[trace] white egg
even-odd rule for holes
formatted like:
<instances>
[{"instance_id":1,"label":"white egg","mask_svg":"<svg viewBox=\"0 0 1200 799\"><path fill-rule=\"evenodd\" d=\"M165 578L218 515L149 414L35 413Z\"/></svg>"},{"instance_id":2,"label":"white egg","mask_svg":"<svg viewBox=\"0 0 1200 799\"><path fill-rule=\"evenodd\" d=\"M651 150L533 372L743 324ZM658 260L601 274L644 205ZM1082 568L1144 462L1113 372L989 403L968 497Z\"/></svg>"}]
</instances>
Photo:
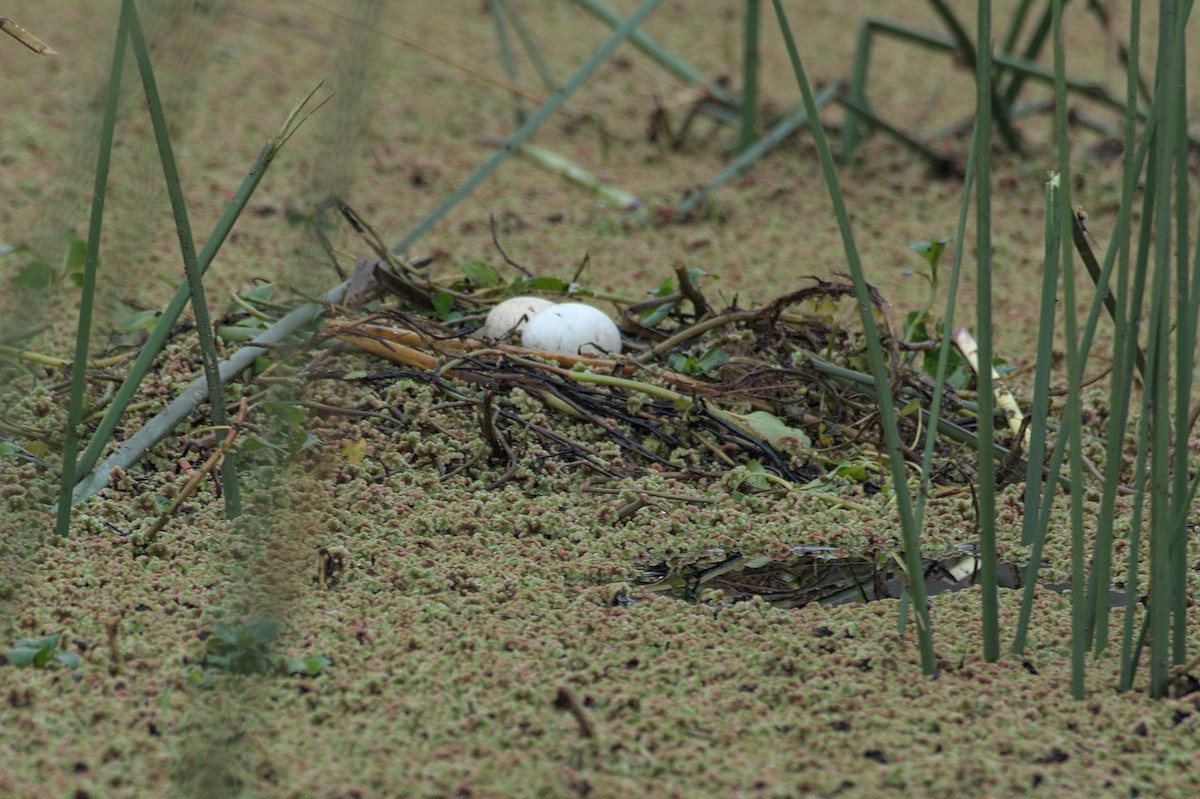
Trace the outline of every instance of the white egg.
<instances>
[{"instance_id":1,"label":"white egg","mask_svg":"<svg viewBox=\"0 0 1200 799\"><path fill-rule=\"evenodd\" d=\"M522 333L522 345L528 348L578 355L601 356L621 353L621 335L615 323L602 311L582 303L562 303L541 311L528 322Z\"/></svg>"},{"instance_id":2,"label":"white egg","mask_svg":"<svg viewBox=\"0 0 1200 799\"><path fill-rule=\"evenodd\" d=\"M542 298L529 296L519 296L500 302L491 309L487 315L481 334L487 338L498 339L514 330L520 332L524 325L538 313L554 305L551 301Z\"/></svg>"}]
</instances>

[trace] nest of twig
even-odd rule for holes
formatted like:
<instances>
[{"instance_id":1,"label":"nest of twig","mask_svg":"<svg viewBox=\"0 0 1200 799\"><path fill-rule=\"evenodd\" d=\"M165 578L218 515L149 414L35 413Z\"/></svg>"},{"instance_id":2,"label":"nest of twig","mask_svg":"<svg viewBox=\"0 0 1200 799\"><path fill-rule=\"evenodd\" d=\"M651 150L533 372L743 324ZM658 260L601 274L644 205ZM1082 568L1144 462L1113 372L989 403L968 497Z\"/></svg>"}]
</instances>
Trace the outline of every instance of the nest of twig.
<instances>
[{"instance_id":1,"label":"nest of twig","mask_svg":"<svg viewBox=\"0 0 1200 799\"><path fill-rule=\"evenodd\" d=\"M522 274L505 285L494 271L481 277L479 268L460 280L433 282L418 266L394 257L349 208L340 208L372 245L378 258L358 262L347 303L359 308L389 294L398 301L364 316L353 308L327 323L326 334L404 365L395 375L430 384L457 400L478 406L478 435L488 443L492 461L508 465L494 487L515 476L522 456L503 432L508 425L521 425L546 441L554 452L606 478L634 476L650 468L702 478L716 476L739 464L762 476L746 490L776 490L809 483L831 473L830 465L851 461L880 464L881 432L872 379L865 372L865 342L850 324L837 322L838 301L855 296L849 281L809 277L807 285L758 308L718 307L704 293L698 276L677 264L673 284L666 280L650 301L631 302L605 297L616 308L627 354L612 359L530 350L503 340L487 340L477 335L483 312L497 301L538 288L551 297L595 297L573 284L532 275L497 246L506 262ZM890 390L914 407L927 403L932 380L906 364L897 336L888 334L892 365ZM517 390L536 398L565 423L556 428L530 421L509 398ZM950 418L930 420L914 411L901 422L913 447L930 423L958 430L963 442L973 436ZM602 456L566 423L583 423L620 446L621 459ZM944 462L934 466L934 480L962 475L949 447L943 447ZM873 289L869 299L890 332L887 305ZM952 392L947 403L951 411L960 404ZM920 457L910 449L904 456L917 463Z\"/></svg>"}]
</instances>

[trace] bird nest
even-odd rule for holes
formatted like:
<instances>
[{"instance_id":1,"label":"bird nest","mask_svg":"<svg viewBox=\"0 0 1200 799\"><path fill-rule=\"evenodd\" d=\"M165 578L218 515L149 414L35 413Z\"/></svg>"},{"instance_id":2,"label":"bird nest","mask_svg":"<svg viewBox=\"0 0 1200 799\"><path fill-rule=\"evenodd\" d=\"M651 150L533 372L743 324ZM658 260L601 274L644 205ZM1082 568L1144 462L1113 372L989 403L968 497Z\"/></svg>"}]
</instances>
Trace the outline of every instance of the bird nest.
<instances>
[{"instance_id":1,"label":"bird nest","mask_svg":"<svg viewBox=\"0 0 1200 799\"><path fill-rule=\"evenodd\" d=\"M487 443L492 461L508 464L493 488L512 478L522 456L504 436L505 425L522 425L569 461L606 478L635 476L653 468L704 479L741 465L762 478L742 487L751 492L785 489L830 477L863 483L873 491L883 482L883 435L874 378L867 372L866 340L857 323L855 287L847 279L808 277L805 285L756 308L718 307L704 294L704 272L678 264L648 300L634 301L594 293L576 282L532 274L497 247L518 276L505 282L494 267L476 262L465 265L462 279L434 281L422 267L394 256L349 208L340 209L373 247L377 257L358 261L341 315L326 322L326 334L402 365L393 376L426 383L454 400L478 407L478 433ZM916 364L935 342L901 342L880 293L868 286L865 299L878 322L888 359L888 389L896 404L905 460L920 465L919 442L932 429L941 434L930 474L933 484L960 485L972 475L956 453L975 442L973 406L947 387L938 418L929 416L935 381ZM553 299L587 299L613 307L623 334L624 354L606 357L533 350L516 345L516 335L483 338L480 325L487 310L504 299L532 292ZM510 398L517 392L535 398L562 426L533 422ZM604 455L572 431L581 423L620 447L621 458ZM998 447L1011 464L1019 457Z\"/></svg>"}]
</instances>

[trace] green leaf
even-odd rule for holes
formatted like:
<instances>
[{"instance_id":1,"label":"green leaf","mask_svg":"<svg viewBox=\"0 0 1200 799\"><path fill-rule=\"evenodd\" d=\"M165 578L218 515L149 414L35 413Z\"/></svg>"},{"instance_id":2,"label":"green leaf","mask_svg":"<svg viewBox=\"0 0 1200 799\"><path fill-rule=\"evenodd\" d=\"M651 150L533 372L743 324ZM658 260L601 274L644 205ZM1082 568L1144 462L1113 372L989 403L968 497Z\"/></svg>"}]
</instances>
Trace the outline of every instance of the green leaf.
<instances>
[{"instance_id":1,"label":"green leaf","mask_svg":"<svg viewBox=\"0 0 1200 799\"><path fill-rule=\"evenodd\" d=\"M657 288L650 293L651 296L660 297L665 297L675 293L674 286L674 280L669 276L664 278Z\"/></svg>"},{"instance_id":2,"label":"green leaf","mask_svg":"<svg viewBox=\"0 0 1200 799\"><path fill-rule=\"evenodd\" d=\"M897 412L898 416L906 418L915 413L919 412L922 406L919 399L914 398L907 403L902 409Z\"/></svg>"},{"instance_id":3,"label":"green leaf","mask_svg":"<svg viewBox=\"0 0 1200 799\"><path fill-rule=\"evenodd\" d=\"M289 427L297 428L303 425L307 420L307 409L301 406L285 402L276 402L268 406L269 413L277 419L280 423Z\"/></svg>"},{"instance_id":4,"label":"green leaf","mask_svg":"<svg viewBox=\"0 0 1200 799\"><path fill-rule=\"evenodd\" d=\"M906 340L913 341L928 340L932 337L926 325L934 319L930 314L924 311L914 311L907 314L905 322Z\"/></svg>"},{"instance_id":5,"label":"green leaf","mask_svg":"<svg viewBox=\"0 0 1200 799\"><path fill-rule=\"evenodd\" d=\"M690 374L689 369L693 369L697 359L693 357L682 353L673 353L668 356L668 364L673 371L685 374Z\"/></svg>"},{"instance_id":6,"label":"green leaf","mask_svg":"<svg viewBox=\"0 0 1200 799\"><path fill-rule=\"evenodd\" d=\"M158 310L149 309L134 313L119 322L116 328L122 332L133 332L139 330L148 330L154 327L158 317Z\"/></svg>"},{"instance_id":7,"label":"green leaf","mask_svg":"<svg viewBox=\"0 0 1200 799\"><path fill-rule=\"evenodd\" d=\"M67 276L83 271L87 260L87 242L72 235L65 250L62 267L62 273Z\"/></svg>"},{"instance_id":8,"label":"green leaf","mask_svg":"<svg viewBox=\"0 0 1200 799\"><path fill-rule=\"evenodd\" d=\"M78 668L81 664L81 659L74 653L63 651L54 655L54 659L62 663L69 668L73 670Z\"/></svg>"},{"instance_id":9,"label":"green leaf","mask_svg":"<svg viewBox=\"0 0 1200 799\"><path fill-rule=\"evenodd\" d=\"M33 665L38 653L38 649L19 647L10 648L6 653L6 658L9 663L15 666L23 668Z\"/></svg>"},{"instance_id":10,"label":"green leaf","mask_svg":"<svg viewBox=\"0 0 1200 799\"><path fill-rule=\"evenodd\" d=\"M754 488L762 490L770 488L770 481L761 475L767 474L766 470L757 459L752 459L746 464L746 468L748 476L745 482Z\"/></svg>"},{"instance_id":11,"label":"green leaf","mask_svg":"<svg viewBox=\"0 0 1200 799\"><path fill-rule=\"evenodd\" d=\"M266 449L270 449L283 452L282 448L267 441L261 437L252 435L244 437L240 440L239 449L243 452L248 454L260 451Z\"/></svg>"},{"instance_id":12,"label":"green leaf","mask_svg":"<svg viewBox=\"0 0 1200 799\"><path fill-rule=\"evenodd\" d=\"M711 274L698 267L690 267L687 273L691 284L699 288L703 277L711 276Z\"/></svg>"},{"instance_id":13,"label":"green leaf","mask_svg":"<svg viewBox=\"0 0 1200 799\"><path fill-rule=\"evenodd\" d=\"M730 360L730 356L724 351L717 348L710 348L697 360L697 366L700 374L707 374Z\"/></svg>"},{"instance_id":14,"label":"green leaf","mask_svg":"<svg viewBox=\"0 0 1200 799\"><path fill-rule=\"evenodd\" d=\"M432 302L434 311L442 321L449 321L453 311L454 301L452 297L445 292L437 292L434 296Z\"/></svg>"},{"instance_id":15,"label":"green leaf","mask_svg":"<svg viewBox=\"0 0 1200 799\"><path fill-rule=\"evenodd\" d=\"M217 621L214 625L214 634L219 639L230 646L235 646L238 641L238 635L236 630L232 627L222 622Z\"/></svg>"},{"instance_id":16,"label":"green leaf","mask_svg":"<svg viewBox=\"0 0 1200 799\"><path fill-rule=\"evenodd\" d=\"M520 292L526 289L556 292L564 292L568 290L569 284L557 278L540 276L533 277L523 277L513 282L512 287Z\"/></svg>"},{"instance_id":17,"label":"green leaf","mask_svg":"<svg viewBox=\"0 0 1200 799\"><path fill-rule=\"evenodd\" d=\"M278 625L275 621L265 618L259 618L248 622L245 626L245 631L250 638L255 642L259 644L267 644L274 640L278 632Z\"/></svg>"},{"instance_id":18,"label":"green leaf","mask_svg":"<svg viewBox=\"0 0 1200 799\"><path fill-rule=\"evenodd\" d=\"M700 358L679 353L672 354L668 358L668 363L674 371L690 376L702 376L730 360L728 354L716 348L708 349Z\"/></svg>"},{"instance_id":19,"label":"green leaf","mask_svg":"<svg viewBox=\"0 0 1200 799\"><path fill-rule=\"evenodd\" d=\"M866 481L870 474L869 470L864 462L860 461L849 461L841 464L836 468L835 473L836 476L861 483Z\"/></svg>"},{"instance_id":20,"label":"green leaf","mask_svg":"<svg viewBox=\"0 0 1200 799\"><path fill-rule=\"evenodd\" d=\"M640 322L647 326L653 327L667 317L676 306L678 300L672 300L649 307L640 313ZM667 297L675 293L673 279L667 276L654 290L648 293L653 297Z\"/></svg>"},{"instance_id":21,"label":"green leaf","mask_svg":"<svg viewBox=\"0 0 1200 799\"><path fill-rule=\"evenodd\" d=\"M22 451L21 448L12 442L5 440L0 440L0 458L11 457Z\"/></svg>"},{"instance_id":22,"label":"green leaf","mask_svg":"<svg viewBox=\"0 0 1200 799\"><path fill-rule=\"evenodd\" d=\"M930 264L933 282L937 281L937 272L940 261L943 256L948 244L953 241L953 237L945 236L931 241L918 241L910 242L909 247L916 252Z\"/></svg>"},{"instance_id":23,"label":"green leaf","mask_svg":"<svg viewBox=\"0 0 1200 799\"><path fill-rule=\"evenodd\" d=\"M57 634L47 639L42 639L42 645L36 650L33 662L33 665L38 668L42 668L51 660L58 643L58 636ZM47 640L50 638L54 640Z\"/></svg>"},{"instance_id":24,"label":"green leaf","mask_svg":"<svg viewBox=\"0 0 1200 799\"><path fill-rule=\"evenodd\" d=\"M47 664L54 655L54 650L59 648L59 637L61 633L56 632L53 636L44 636L40 638L19 638L5 654L9 662L21 669L30 666L36 668L41 668Z\"/></svg>"},{"instance_id":25,"label":"green leaf","mask_svg":"<svg viewBox=\"0 0 1200 799\"><path fill-rule=\"evenodd\" d=\"M653 327L663 321L676 307L677 301L673 300L658 304L647 309L642 312L640 320L642 324L648 327Z\"/></svg>"},{"instance_id":26,"label":"green leaf","mask_svg":"<svg viewBox=\"0 0 1200 799\"><path fill-rule=\"evenodd\" d=\"M36 259L26 265L12 280L13 285L21 288L33 290L43 290L51 287L56 283L58 276L57 270L44 260Z\"/></svg>"},{"instance_id":27,"label":"green leaf","mask_svg":"<svg viewBox=\"0 0 1200 799\"><path fill-rule=\"evenodd\" d=\"M482 262L473 260L464 263L462 269L467 279L476 286L483 287L489 287L497 285L500 281L500 274L494 267Z\"/></svg>"},{"instance_id":28,"label":"green leaf","mask_svg":"<svg viewBox=\"0 0 1200 799\"><path fill-rule=\"evenodd\" d=\"M293 436L290 442L292 455L307 451L320 444L320 438L309 432L305 431L301 431L302 435Z\"/></svg>"},{"instance_id":29,"label":"green leaf","mask_svg":"<svg viewBox=\"0 0 1200 799\"><path fill-rule=\"evenodd\" d=\"M330 666L332 661L328 658L321 656L312 656L305 658L294 658L286 660L286 673L289 675L300 675L313 676L317 675Z\"/></svg>"},{"instance_id":30,"label":"green leaf","mask_svg":"<svg viewBox=\"0 0 1200 799\"><path fill-rule=\"evenodd\" d=\"M270 302L273 298L276 284L268 282L259 285L241 295L245 299L254 302Z\"/></svg>"},{"instance_id":31,"label":"green leaf","mask_svg":"<svg viewBox=\"0 0 1200 799\"><path fill-rule=\"evenodd\" d=\"M747 414L738 414L723 412L722 416L730 417L735 423L739 421L750 427L753 433L773 445L779 444L785 439L795 439L806 449L811 447L811 441L805 431L789 426L776 416L766 411L754 411Z\"/></svg>"}]
</instances>

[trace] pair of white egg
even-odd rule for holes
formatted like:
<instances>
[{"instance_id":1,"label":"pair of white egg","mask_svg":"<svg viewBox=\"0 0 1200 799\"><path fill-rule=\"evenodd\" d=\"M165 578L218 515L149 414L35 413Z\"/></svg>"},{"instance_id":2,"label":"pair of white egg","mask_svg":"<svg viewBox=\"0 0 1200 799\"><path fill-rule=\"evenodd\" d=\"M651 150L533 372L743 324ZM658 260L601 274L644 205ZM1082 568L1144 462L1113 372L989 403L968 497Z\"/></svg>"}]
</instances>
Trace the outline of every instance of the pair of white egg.
<instances>
[{"instance_id":1,"label":"pair of white egg","mask_svg":"<svg viewBox=\"0 0 1200 799\"><path fill-rule=\"evenodd\" d=\"M576 355L599 356L613 355L621 353L621 336L616 324L602 311L581 303L568 303L556 304L541 298L524 296L507 299L493 307L486 318L482 333L487 338L499 338L513 331L520 332L522 347Z\"/></svg>"}]
</instances>

